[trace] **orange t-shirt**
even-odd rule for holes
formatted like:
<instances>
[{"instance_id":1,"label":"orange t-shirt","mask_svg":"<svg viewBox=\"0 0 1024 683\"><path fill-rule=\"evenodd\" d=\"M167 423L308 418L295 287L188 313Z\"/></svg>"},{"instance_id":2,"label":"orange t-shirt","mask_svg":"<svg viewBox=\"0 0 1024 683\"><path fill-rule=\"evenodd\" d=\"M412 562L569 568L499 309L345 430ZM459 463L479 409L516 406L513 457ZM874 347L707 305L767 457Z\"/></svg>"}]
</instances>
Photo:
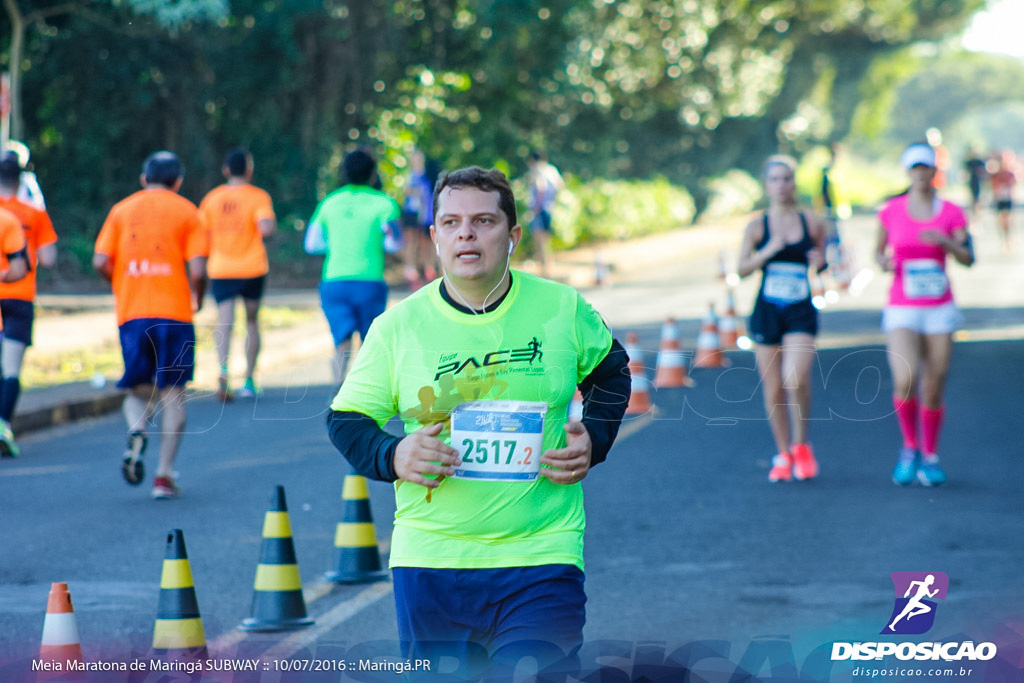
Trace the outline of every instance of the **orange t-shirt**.
<instances>
[{"instance_id":1,"label":"orange t-shirt","mask_svg":"<svg viewBox=\"0 0 1024 683\"><path fill-rule=\"evenodd\" d=\"M22 251L26 246L25 236L20 220L8 210L0 209L0 272L6 271L10 268L8 256ZM4 329L0 318L0 330Z\"/></svg>"},{"instance_id":2,"label":"orange t-shirt","mask_svg":"<svg viewBox=\"0 0 1024 683\"><path fill-rule=\"evenodd\" d=\"M247 183L234 185L224 184L209 192L200 204L200 211L205 228L209 231L210 253L207 269L209 277L220 279L255 278L266 274L269 269L268 257L262 237L258 229L258 221L275 218L271 198L267 192Z\"/></svg>"},{"instance_id":3,"label":"orange t-shirt","mask_svg":"<svg viewBox=\"0 0 1024 683\"><path fill-rule=\"evenodd\" d=\"M30 268L28 274L22 279L13 283L0 283L0 299L17 299L27 301L34 301L36 293L36 270L38 263L37 252L38 248L57 243L57 237L50 218L46 212L26 203L15 196L0 198L0 208L6 209L18 218L23 229L27 248Z\"/></svg>"},{"instance_id":4,"label":"orange t-shirt","mask_svg":"<svg viewBox=\"0 0 1024 683\"><path fill-rule=\"evenodd\" d=\"M208 238L202 227L197 208L193 203L167 188L151 188L136 192L112 208L97 238L94 252L108 256L112 266L112 283L118 324L141 318L159 318L191 322L193 310L192 297L186 264L189 259L208 256Z\"/></svg>"}]
</instances>

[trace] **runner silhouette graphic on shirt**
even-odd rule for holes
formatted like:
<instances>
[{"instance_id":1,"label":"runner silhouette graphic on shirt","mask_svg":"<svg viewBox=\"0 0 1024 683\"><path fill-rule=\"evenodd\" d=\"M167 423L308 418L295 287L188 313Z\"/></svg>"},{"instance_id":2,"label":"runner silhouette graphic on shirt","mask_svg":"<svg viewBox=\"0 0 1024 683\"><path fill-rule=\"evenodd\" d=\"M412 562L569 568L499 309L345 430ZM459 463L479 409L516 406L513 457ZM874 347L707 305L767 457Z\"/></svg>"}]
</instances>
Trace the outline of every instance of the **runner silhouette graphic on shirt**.
<instances>
[{"instance_id":1,"label":"runner silhouette graphic on shirt","mask_svg":"<svg viewBox=\"0 0 1024 683\"><path fill-rule=\"evenodd\" d=\"M911 581L903 597L910 598L898 616L889 625L889 630L895 632L895 627L898 622L903 619L909 620L913 617L931 612L933 608L929 605L922 602L924 597L933 597L939 592L938 588L930 590L935 581L934 575L930 574L922 581ZM911 598L911 593L915 591L916 586L916 592Z\"/></svg>"}]
</instances>

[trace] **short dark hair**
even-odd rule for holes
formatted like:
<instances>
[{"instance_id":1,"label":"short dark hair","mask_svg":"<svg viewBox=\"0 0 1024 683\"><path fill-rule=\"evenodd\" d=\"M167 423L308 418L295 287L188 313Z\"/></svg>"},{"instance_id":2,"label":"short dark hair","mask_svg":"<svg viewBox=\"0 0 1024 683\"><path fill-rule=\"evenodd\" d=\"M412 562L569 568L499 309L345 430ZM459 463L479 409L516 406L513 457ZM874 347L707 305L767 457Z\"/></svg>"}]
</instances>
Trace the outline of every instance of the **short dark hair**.
<instances>
[{"instance_id":1,"label":"short dark hair","mask_svg":"<svg viewBox=\"0 0 1024 683\"><path fill-rule=\"evenodd\" d=\"M23 170L20 164L20 161L15 152L5 152L0 159L0 184L10 188L14 188L18 186L20 182L20 177Z\"/></svg>"},{"instance_id":2,"label":"short dark hair","mask_svg":"<svg viewBox=\"0 0 1024 683\"><path fill-rule=\"evenodd\" d=\"M142 173L146 184L161 184L169 188L174 186L178 179L183 177L185 171L184 166L177 155L172 152L164 150L153 153L143 162Z\"/></svg>"},{"instance_id":3,"label":"short dark hair","mask_svg":"<svg viewBox=\"0 0 1024 683\"><path fill-rule=\"evenodd\" d=\"M366 151L361 149L357 149L346 156L343 161L341 167L342 184L369 185L374 173L376 169L376 163L372 156Z\"/></svg>"},{"instance_id":4,"label":"short dark hair","mask_svg":"<svg viewBox=\"0 0 1024 683\"><path fill-rule=\"evenodd\" d=\"M496 169L485 170L477 165L448 172L442 172L436 182L433 195L435 216L439 207L439 200L441 192L447 188L458 189L470 187L486 192L497 192L499 196L498 206L506 215L510 228L517 224L517 214L515 198L511 185L505 174Z\"/></svg>"},{"instance_id":5,"label":"short dark hair","mask_svg":"<svg viewBox=\"0 0 1024 683\"><path fill-rule=\"evenodd\" d=\"M238 177L244 176L249 169L250 157L249 151L242 147L234 147L228 151L225 157L224 164L231 176Z\"/></svg>"}]
</instances>

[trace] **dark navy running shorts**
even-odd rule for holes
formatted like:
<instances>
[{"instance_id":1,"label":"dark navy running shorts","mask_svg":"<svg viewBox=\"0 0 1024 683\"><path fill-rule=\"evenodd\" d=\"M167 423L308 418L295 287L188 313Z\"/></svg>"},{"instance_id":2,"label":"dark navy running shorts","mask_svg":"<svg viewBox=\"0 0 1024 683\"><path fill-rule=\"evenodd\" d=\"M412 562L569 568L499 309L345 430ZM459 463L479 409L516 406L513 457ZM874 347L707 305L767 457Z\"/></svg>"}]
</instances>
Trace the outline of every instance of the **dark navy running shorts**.
<instances>
[{"instance_id":1,"label":"dark navy running shorts","mask_svg":"<svg viewBox=\"0 0 1024 683\"><path fill-rule=\"evenodd\" d=\"M155 385L160 389L183 386L193 379L195 359L195 331L192 323L158 318L145 318L128 321L120 326L120 338L125 369L123 377L117 384L117 388L126 389L147 385Z\"/></svg>"},{"instance_id":2,"label":"dark navy running shorts","mask_svg":"<svg viewBox=\"0 0 1024 683\"><path fill-rule=\"evenodd\" d=\"M764 345L781 345L784 334L801 333L815 336L818 331L818 312L809 299L784 306L770 303L758 297L748 323L750 335L754 342Z\"/></svg>"},{"instance_id":3,"label":"dark navy running shorts","mask_svg":"<svg viewBox=\"0 0 1024 683\"><path fill-rule=\"evenodd\" d=\"M319 287L322 308L327 319L335 346L337 346L351 338L357 330L364 341L370 325L375 318L386 310L388 291L386 283L375 281L334 280L322 282Z\"/></svg>"},{"instance_id":4,"label":"dark navy running shorts","mask_svg":"<svg viewBox=\"0 0 1024 683\"><path fill-rule=\"evenodd\" d=\"M393 568L393 575L398 627L403 653L406 658L436 660L446 656L455 658L466 667L470 679L486 667L492 675L514 671L516 664L524 658L535 658L541 671L550 674L579 670L578 651L582 644L585 613L584 573L574 565L544 565L540 566L491 569L447 569Z\"/></svg>"},{"instance_id":5,"label":"dark navy running shorts","mask_svg":"<svg viewBox=\"0 0 1024 683\"><path fill-rule=\"evenodd\" d=\"M540 230L546 232L552 232L552 220L550 212L542 209L536 212L530 223L530 228L533 230Z\"/></svg>"},{"instance_id":6,"label":"dark navy running shorts","mask_svg":"<svg viewBox=\"0 0 1024 683\"><path fill-rule=\"evenodd\" d=\"M32 334L34 319L34 302L18 299L1 299L0 304L0 318L3 322L3 332L4 338L19 342L27 346L32 346Z\"/></svg>"},{"instance_id":7,"label":"dark navy running shorts","mask_svg":"<svg viewBox=\"0 0 1024 683\"><path fill-rule=\"evenodd\" d=\"M262 299L265 287L266 275L253 278L223 279L215 279L211 278L210 282L212 295L217 303L234 299L240 296L244 299L258 301Z\"/></svg>"}]
</instances>

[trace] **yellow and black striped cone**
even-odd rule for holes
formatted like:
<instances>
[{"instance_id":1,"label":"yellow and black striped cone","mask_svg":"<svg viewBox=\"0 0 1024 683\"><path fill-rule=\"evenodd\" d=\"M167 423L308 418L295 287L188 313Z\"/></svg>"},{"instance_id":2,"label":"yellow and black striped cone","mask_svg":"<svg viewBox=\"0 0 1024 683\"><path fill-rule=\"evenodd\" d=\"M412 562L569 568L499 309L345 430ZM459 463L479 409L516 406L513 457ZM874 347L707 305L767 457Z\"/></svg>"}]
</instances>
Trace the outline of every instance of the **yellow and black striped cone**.
<instances>
[{"instance_id":1,"label":"yellow and black striped cone","mask_svg":"<svg viewBox=\"0 0 1024 683\"><path fill-rule=\"evenodd\" d=\"M182 530L174 529L168 533L166 550L161 579L161 590L153 637L153 652L167 659L208 659L204 629L197 600Z\"/></svg>"},{"instance_id":2,"label":"yellow and black striped cone","mask_svg":"<svg viewBox=\"0 0 1024 683\"><path fill-rule=\"evenodd\" d=\"M270 506L265 517L260 558L256 573L251 616L243 621L238 628L244 631L273 631L297 629L312 625L315 621L307 615L285 497L284 487L276 486Z\"/></svg>"},{"instance_id":3,"label":"yellow and black striped cone","mask_svg":"<svg viewBox=\"0 0 1024 683\"><path fill-rule=\"evenodd\" d=\"M383 570L377 544L370 506L366 479L359 475L349 473L344 480L342 498L345 505L343 521L337 525L335 543L337 558L336 569L325 574L325 579L340 584L366 583L386 580L389 574Z\"/></svg>"}]
</instances>

